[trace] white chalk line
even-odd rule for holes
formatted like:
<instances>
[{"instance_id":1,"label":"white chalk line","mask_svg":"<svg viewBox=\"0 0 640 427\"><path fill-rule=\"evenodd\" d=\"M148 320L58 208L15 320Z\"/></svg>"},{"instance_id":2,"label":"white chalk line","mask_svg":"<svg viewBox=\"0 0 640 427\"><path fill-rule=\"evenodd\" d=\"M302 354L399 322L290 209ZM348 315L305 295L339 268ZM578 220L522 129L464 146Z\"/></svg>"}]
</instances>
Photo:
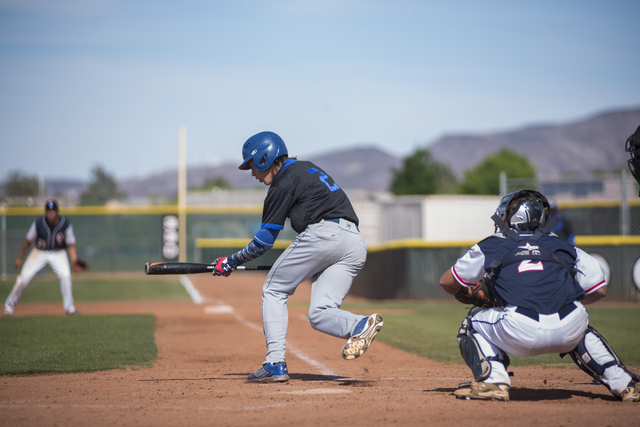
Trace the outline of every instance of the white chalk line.
<instances>
[{"instance_id":1,"label":"white chalk line","mask_svg":"<svg viewBox=\"0 0 640 427\"><path fill-rule=\"evenodd\" d=\"M297 357L320 371L322 375L332 377L338 377L335 373L322 364L309 357L298 348L290 344L287 344L288 349ZM237 313L235 316L236 320L253 330L262 333L263 331L262 327L245 319ZM234 312L233 308L222 301L218 300L216 306L206 307L215 312ZM213 307L219 307L217 309Z\"/></svg>"},{"instance_id":2,"label":"white chalk line","mask_svg":"<svg viewBox=\"0 0 640 427\"><path fill-rule=\"evenodd\" d=\"M320 371L322 375L329 376L337 376L334 372L330 370L325 366L311 358L304 353L298 348L288 343L288 348L294 355ZM180 280L183 285L193 300L197 304L202 304L204 300L192 283L186 276L180 276ZM205 307L205 313L211 314L230 313L234 312L233 307L228 305L222 301L218 300L217 305ZM260 326L248 321L236 313L235 317L238 321L251 329L259 332L263 332L263 330ZM300 319L307 320L306 316L304 316Z\"/></svg>"},{"instance_id":3,"label":"white chalk line","mask_svg":"<svg viewBox=\"0 0 640 427\"><path fill-rule=\"evenodd\" d=\"M204 312L207 314L218 314L233 313L233 308L229 306L225 305L211 305L213 306L208 306L204 308Z\"/></svg>"},{"instance_id":4,"label":"white chalk line","mask_svg":"<svg viewBox=\"0 0 640 427\"><path fill-rule=\"evenodd\" d=\"M320 371L322 375L332 377L337 377L336 374L325 366L311 358L304 353L298 348L288 343L287 347L295 356L309 364ZM232 307L220 300L217 300L215 305L205 307L204 312L210 314L232 313L236 310ZM188 278L185 276L181 276L181 281L189 293L196 304L201 304L203 300L199 293ZM262 333L263 328L245 319L237 313L235 316L236 320L253 330ZM302 316L300 320L307 320L306 316Z\"/></svg>"},{"instance_id":5,"label":"white chalk line","mask_svg":"<svg viewBox=\"0 0 640 427\"><path fill-rule=\"evenodd\" d=\"M204 300L201 295L197 290L189 279L185 276L180 276L180 281L187 291L191 297L195 304L201 304L205 301Z\"/></svg>"},{"instance_id":6,"label":"white chalk line","mask_svg":"<svg viewBox=\"0 0 640 427\"><path fill-rule=\"evenodd\" d=\"M334 373L334 372L330 370L325 366L318 362L310 358L297 348L289 344L288 346L290 351L296 356L302 360L306 362L320 371L322 375L330 377L335 377L339 376ZM344 377L339 380L344 380Z\"/></svg>"}]
</instances>

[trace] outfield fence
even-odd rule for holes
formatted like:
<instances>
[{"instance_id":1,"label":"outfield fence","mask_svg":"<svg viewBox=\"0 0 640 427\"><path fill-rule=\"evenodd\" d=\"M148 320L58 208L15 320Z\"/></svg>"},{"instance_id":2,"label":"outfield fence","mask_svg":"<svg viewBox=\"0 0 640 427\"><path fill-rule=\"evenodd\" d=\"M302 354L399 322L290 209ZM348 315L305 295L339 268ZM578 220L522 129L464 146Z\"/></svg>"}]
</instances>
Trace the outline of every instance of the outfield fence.
<instances>
[{"instance_id":1,"label":"outfield fence","mask_svg":"<svg viewBox=\"0 0 640 427\"><path fill-rule=\"evenodd\" d=\"M546 182L535 179L506 179L504 191L508 192L523 188L536 188L551 200L555 200L563 215L569 219L575 230L576 234L588 236L593 235L640 235L640 198L638 198L638 183L629 175L625 167L619 174L606 174L588 179L566 179Z\"/></svg>"},{"instance_id":2,"label":"outfield fence","mask_svg":"<svg viewBox=\"0 0 640 427\"><path fill-rule=\"evenodd\" d=\"M448 269L476 242L467 242L431 243L414 239L388 243L370 248L366 266L356 278L351 289L351 294L374 299L405 299L444 298L451 297L444 293L439 284L439 278ZM576 245L597 258L609 283L607 301L640 301L640 236L581 236L576 238Z\"/></svg>"},{"instance_id":3,"label":"outfield fence","mask_svg":"<svg viewBox=\"0 0 640 427\"><path fill-rule=\"evenodd\" d=\"M60 214L66 216L73 226L77 242L78 255L89 262L93 272L144 271L144 263L159 261L178 261L178 232L177 228L178 208L174 206L153 207L120 207L114 208L96 207L60 208ZM261 207L206 208L194 207L187 210L187 261L193 261L196 254L204 263L245 246L261 227ZM0 208L0 242L3 277L18 273L13 266L25 238L26 233L32 222L43 214L42 208ZM236 239L231 247L219 246L215 248L200 247L195 243L200 239L231 239ZM295 234L291 231L283 231L281 239L293 240Z\"/></svg>"},{"instance_id":4,"label":"outfield fence","mask_svg":"<svg viewBox=\"0 0 640 427\"><path fill-rule=\"evenodd\" d=\"M91 207L61 208L60 213L68 218L73 225L77 240L78 256L88 259L93 272L120 272L127 271L144 273L144 264L149 262L177 260L177 224L178 208L174 206L121 207ZM577 234L575 244L597 256L610 279L608 300L638 301L638 286L640 282L640 219L640 202L634 200L624 206L618 201L581 200L559 204L565 217L571 221ZM418 239L404 239L370 245L368 260L365 267L354 283L352 294L372 298L447 298L438 285L438 278L476 241L428 242ZM261 206L238 207L187 207L187 262L208 262L241 249L250 241L261 226ZM0 266L3 280L14 277L18 272L13 266L25 238L26 232L33 220L43 215L42 208L0 208ZM295 237L295 233L287 224L272 250L250 264L272 264ZM625 209L630 222L628 235L620 235L615 218L621 218L621 209ZM361 218L367 217L358 212Z\"/></svg>"}]
</instances>

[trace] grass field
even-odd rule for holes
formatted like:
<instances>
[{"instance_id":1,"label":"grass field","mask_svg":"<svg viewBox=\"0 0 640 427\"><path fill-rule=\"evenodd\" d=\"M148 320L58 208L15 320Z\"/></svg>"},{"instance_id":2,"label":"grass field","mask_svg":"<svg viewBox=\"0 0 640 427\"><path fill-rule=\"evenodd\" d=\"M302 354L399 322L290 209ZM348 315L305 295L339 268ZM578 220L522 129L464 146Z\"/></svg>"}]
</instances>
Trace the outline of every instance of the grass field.
<instances>
[{"instance_id":1,"label":"grass field","mask_svg":"<svg viewBox=\"0 0 640 427\"><path fill-rule=\"evenodd\" d=\"M145 300L190 300L189 295L176 277L122 275L122 278L109 278L105 275L91 276L86 275L81 277L75 276L72 283L74 300L80 302L86 301ZM55 276L49 274L42 278L35 278L26 288L19 303L42 302L62 302L59 281ZM0 281L0 296L3 302L12 290L15 281Z\"/></svg>"},{"instance_id":2,"label":"grass field","mask_svg":"<svg viewBox=\"0 0 640 427\"><path fill-rule=\"evenodd\" d=\"M84 315L76 317L53 316L45 317L21 317L0 319L0 375L102 370L126 366L143 367L152 365L157 351L153 342L155 319L151 316L106 316ZM458 348L456 336L460 323L467 314L467 308L459 303L444 300L436 302L381 301L362 304L345 304L342 308L359 313L380 312L384 314L385 326L377 340L415 354L445 363L463 364ZM138 277L132 276L110 280L100 277L74 278L74 296L77 301L153 300L187 301L190 297L176 277ZM640 308L614 308L597 306L588 308L592 325L604 335L627 366L640 368ZM33 302L61 302L59 284L54 278L33 281L25 291L21 304ZM552 366L574 364L570 358L561 359L556 355L544 355L530 358L511 357L513 366L533 365ZM13 282L0 282L0 297L4 300L11 290Z\"/></svg>"},{"instance_id":3,"label":"grass field","mask_svg":"<svg viewBox=\"0 0 640 427\"><path fill-rule=\"evenodd\" d=\"M154 341L155 318L150 315L84 315L80 316L45 316L6 318L0 319L0 375L18 375L42 373L77 372L113 369L125 367L139 368L152 366L158 351ZM73 286L74 300L78 302L130 300L163 300L184 301L190 299L189 295L176 277L153 277L125 275L114 280L106 279L102 276L93 276L74 277ZM58 279L53 276L40 279L34 279L25 290L20 304L51 302L62 302ZM0 281L0 296L3 302L13 287L14 281Z\"/></svg>"},{"instance_id":4,"label":"grass field","mask_svg":"<svg viewBox=\"0 0 640 427\"><path fill-rule=\"evenodd\" d=\"M155 317L149 315L93 315L89 316L46 316L14 318L3 319L0 323L0 375L73 372L81 372L112 369L124 367L152 367L157 353L157 348L154 342Z\"/></svg>"},{"instance_id":5,"label":"grass field","mask_svg":"<svg viewBox=\"0 0 640 427\"><path fill-rule=\"evenodd\" d=\"M463 364L456 339L457 331L468 310L464 305L454 302L410 303L389 301L381 303L361 305L348 304L343 308L360 313L375 311L395 313L399 312L403 314L388 314L384 316L385 323L383 331L376 339L406 351L445 363ZM590 317L590 324L606 338L626 366L640 367L640 308L615 308L591 306L588 310ZM556 353L532 357L511 357L512 366L540 365L545 366L561 365L574 363L570 357L560 358Z\"/></svg>"}]
</instances>

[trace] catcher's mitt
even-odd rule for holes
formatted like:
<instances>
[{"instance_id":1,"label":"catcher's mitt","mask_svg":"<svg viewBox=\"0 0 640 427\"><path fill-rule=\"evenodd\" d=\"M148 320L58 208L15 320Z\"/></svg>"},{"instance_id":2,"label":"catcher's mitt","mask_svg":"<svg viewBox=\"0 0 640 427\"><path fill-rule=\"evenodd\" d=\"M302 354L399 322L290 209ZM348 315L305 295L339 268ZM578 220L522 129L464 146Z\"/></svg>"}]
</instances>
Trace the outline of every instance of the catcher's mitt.
<instances>
[{"instance_id":1,"label":"catcher's mitt","mask_svg":"<svg viewBox=\"0 0 640 427\"><path fill-rule=\"evenodd\" d=\"M80 273L88 270L89 269L89 265L87 261L83 259L79 258L73 263L73 271L76 273Z\"/></svg>"},{"instance_id":2,"label":"catcher's mitt","mask_svg":"<svg viewBox=\"0 0 640 427\"><path fill-rule=\"evenodd\" d=\"M487 308L496 306L495 298L491 290L490 277L485 276L473 287L463 287L453 296L460 302L464 304L470 304L476 307L483 308Z\"/></svg>"}]
</instances>

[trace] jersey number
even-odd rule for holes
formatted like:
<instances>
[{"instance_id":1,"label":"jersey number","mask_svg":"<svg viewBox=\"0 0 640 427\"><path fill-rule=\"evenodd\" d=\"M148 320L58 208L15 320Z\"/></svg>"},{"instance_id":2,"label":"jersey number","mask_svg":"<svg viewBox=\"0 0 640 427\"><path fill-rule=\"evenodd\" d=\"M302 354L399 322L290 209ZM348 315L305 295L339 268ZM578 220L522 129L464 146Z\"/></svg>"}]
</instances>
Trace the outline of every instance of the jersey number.
<instances>
[{"instance_id":1,"label":"jersey number","mask_svg":"<svg viewBox=\"0 0 640 427\"><path fill-rule=\"evenodd\" d=\"M341 188L338 185L334 183L331 186L327 181L328 177L329 176L315 168L312 168L308 169L308 172L312 174L316 173L316 172L320 174L320 181L322 181L324 185L326 185L329 189L332 192L337 190Z\"/></svg>"},{"instance_id":2,"label":"jersey number","mask_svg":"<svg viewBox=\"0 0 640 427\"><path fill-rule=\"evenodd\" d=\"M518 272L521 273L529 271L544 271L544 267L542 261L534 262L530 260L523 260L518 266Z\"/></svg>"}]
</instances>

